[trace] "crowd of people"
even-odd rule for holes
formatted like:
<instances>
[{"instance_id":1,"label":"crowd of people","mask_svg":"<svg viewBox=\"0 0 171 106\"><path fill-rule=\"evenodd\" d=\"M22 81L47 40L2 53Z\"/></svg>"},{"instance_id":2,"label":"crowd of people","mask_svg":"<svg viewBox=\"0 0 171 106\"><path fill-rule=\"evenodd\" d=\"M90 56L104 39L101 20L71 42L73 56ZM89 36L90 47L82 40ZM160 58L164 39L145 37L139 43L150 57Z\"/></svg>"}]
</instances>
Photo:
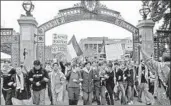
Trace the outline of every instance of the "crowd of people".
<instances>
[{"instance_id":1,"label":"crowd of people","mask_svg":"<svg viewBox=\"0 0 171 106\"><path fill-rule=\"evenodd\" d=\"M138 98L138 102L142 102L148 105L154 105L156 99L161 99L158 95L158 87L163 87L164 89L165 95L169 103L170 95L170 84L169 80L170 76L170 69L168 65L160 62L155 61L150 57L142 50L141 50L143 58L140 64L136 64L132 61L117 61L119 60L111 61L87 61L83 63L78 63L70 62L64 63L60 62L56 62L49 64L47 64L45 69L39 60L35 60L33 64L34 66L29 72L22 64L21 67L13 68L7 63L3 65L2 75L3 83L2 88L2 92L6 105L27 105L31 103L37 105L45 105L45 92L48 91L48 95L51 105L58 105L63 103L66 95L68 97L68 101L69 105L77 105L80 99L80 95L83 101L83 105L92 105L92 102L97 102L97 105L114 105L115 101L119 101L123 105L132 105L136 96ZM21 101L15 103L16 100Z\"/></svg>"}]
</instances>

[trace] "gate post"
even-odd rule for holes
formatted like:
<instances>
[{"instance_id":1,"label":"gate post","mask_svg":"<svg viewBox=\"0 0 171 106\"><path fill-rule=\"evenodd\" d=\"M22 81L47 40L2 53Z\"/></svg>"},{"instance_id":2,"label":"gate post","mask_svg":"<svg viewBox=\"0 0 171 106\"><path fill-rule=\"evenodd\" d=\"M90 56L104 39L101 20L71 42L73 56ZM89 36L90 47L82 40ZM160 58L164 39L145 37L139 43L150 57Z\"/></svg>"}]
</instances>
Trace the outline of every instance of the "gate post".
<instances>
[{"instance_id":1,"label":"gate post","mask_svg":"<svg viewBox=\"0 0 171 106\"><path fill-rule=\"evenodd\" d=\"M29 71L32 68L33 64L33 62L36 58L36 49L35 38L36 36L34 35L37 35L37 26L38 24L34 17L30 16L27 16L21 15L20 20L19 18L18 22L20 26L20 35L21 33L20 38L20 59L21 63L25 63L24 64Z\"/></svg>"},{"instance_id":2,"label":"gate post","mask_svg":"<svg viewBox=\"0 0 171 106\"><path fill-rule=\"evenodd\" d=\"M154 54L154 43L153 32L153 28L155 24L152 20L141 20L140 22L139 20L139 24L138 22L137 28L139 28L139 35L141 35L142 42L142 46L143 50L145 50L149 56L155 55Z\"/></svg>"}]
</instances>

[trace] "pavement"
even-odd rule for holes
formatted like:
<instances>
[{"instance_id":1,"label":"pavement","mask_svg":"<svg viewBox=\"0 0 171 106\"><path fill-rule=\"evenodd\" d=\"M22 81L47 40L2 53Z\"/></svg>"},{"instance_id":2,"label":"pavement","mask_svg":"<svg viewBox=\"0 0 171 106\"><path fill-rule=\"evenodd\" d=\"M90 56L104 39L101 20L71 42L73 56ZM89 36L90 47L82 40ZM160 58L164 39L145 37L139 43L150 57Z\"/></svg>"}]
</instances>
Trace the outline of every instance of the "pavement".
<instances>
[{"instance_id":1,"label":"pavement","mask_svg":"<svg viewBox=\"0 0 171 106\"><path fill-rule=\"evenodd\" d=\"M49 99L47 90L46 89L45 98L45 105L50 105L50 100ZM136 97L135 97L132 105L146 105L143 103L138 102ZM68 96L65 96L64 102L61 104L58 105L69 105L68 100ZM1 95L1 105L5 105L5 101L4 100L3 95ZM78 105L83 105L83 101L80 96L80 99L78 103ZM115 101L115 105L121 105L120 101ZM95 103L94 101L92 105L97 105L96 101ZM65 95L69 95L67 93L67 91Z\"/></svg>"},{"instance_id":2,"label":"pavement","mask_svg":"<svg viewBox=\"0 0 171 106\"><path fill-rule=\"evenodd\" d=\"M64 99L63 103L59 104L60 105L69 105L68 100L68 95L67 97L68 94L66 90L65 95L66 95ZM50 101L48 96L48 92L46 89L45 96L45 105L50 105ZM141 103L137 101L137 97L134 97L133 104L131 105L147 105L145 103ZM1 105L5 105L5 102L1 91ZM80 101L79 99L78 105L83 105L83 101L80 95ZM121 105L120 100L117 101L116 100L114 104L117 105ZM155 105L160 105L160 103L156 100L154 104ZM97 102L93 102L92 105L97 105ZM162 100L162 102L166 102L164 101ZM163 94L163 91L159 91L162 92Z\"/></svg>"}]
</instances>

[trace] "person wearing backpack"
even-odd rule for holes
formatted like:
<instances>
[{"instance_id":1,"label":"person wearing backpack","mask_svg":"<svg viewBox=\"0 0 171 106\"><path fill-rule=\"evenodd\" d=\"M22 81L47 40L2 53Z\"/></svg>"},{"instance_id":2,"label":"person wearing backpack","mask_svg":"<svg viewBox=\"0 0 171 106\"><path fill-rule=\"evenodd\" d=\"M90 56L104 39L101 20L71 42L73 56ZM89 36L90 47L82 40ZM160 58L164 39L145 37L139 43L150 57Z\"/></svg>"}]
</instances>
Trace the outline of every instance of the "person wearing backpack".
<instances>
[{"instance_id":1,"label":"person wearing backpack","mask_svg":"<svg viewBox=\"0 0 171 106\"><path fill-rule=\"evenodd\" d=\"M72 67L71 71L70 71L67 73L66 78L68 81L68 85L67 86L69 101L69 105L77 105L78 103L80 91L80 85L79 85L82 80L81 75L79 71L79 69L76 64L73 64Z\"/></svg>"},{"instance_id":2,"label":"person wearing backpack","mask_svg":"<svg viewBox=\"0 0 171 106\"><path fill-rule=\"evenodd\" d=\"M47 82L49 82L49 78L48 73L45 69L41 67L41 62L39 60L35 60L33 64L34 65L33 69L30 70L29 75L29 81L30 81L32 85L33 95L33 104L40 105L45 105L45 91Z\"/></svg>"}]
</instances>

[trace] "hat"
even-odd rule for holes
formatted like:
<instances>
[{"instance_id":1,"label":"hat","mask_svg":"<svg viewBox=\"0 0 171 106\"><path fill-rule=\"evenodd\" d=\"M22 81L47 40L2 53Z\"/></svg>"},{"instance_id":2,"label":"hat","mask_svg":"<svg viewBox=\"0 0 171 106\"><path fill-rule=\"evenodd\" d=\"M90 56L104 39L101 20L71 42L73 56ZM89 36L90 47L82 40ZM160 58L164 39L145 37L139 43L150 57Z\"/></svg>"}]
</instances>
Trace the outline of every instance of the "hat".
<instances>
[{"instance_id":1,"label":"hat","mask_svg":"<svg viewBox=\"0 0 171 106\"><path fill-rule=\"evenodd\" d=\"M41 65L41 62L39 60L35 60L33 64L34 65Z\"/></svg>"}]
</instances>

